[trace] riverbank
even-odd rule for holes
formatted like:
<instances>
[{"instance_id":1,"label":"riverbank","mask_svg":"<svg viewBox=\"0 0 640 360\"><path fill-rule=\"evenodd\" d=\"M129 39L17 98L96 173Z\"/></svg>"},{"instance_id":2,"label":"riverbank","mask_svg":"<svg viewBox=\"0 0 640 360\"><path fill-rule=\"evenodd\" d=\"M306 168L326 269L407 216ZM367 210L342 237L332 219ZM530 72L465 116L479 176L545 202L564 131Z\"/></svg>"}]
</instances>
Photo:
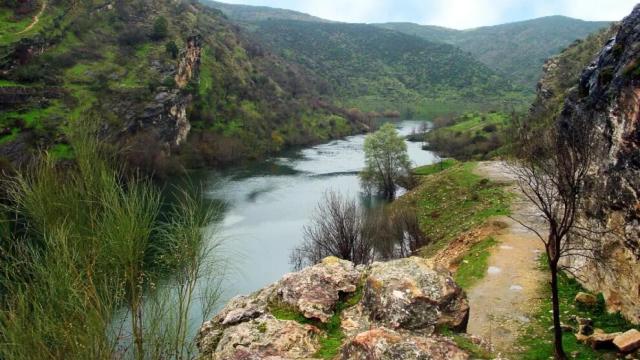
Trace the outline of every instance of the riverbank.
<instances>
[{"instance_id":1,"label":"riverbank","mask_svg":"<svg viewBox=\"0 0 640 360\"><path fill-rule=\"evenodd\" d=\"M537 215L537 209L524 197L505 163L498 161L460 163L452 160L416 169L416 174L421 174L421 185L396 201L393 206L414 206L421 215L423 229L436 241L422 251L422 255L451 271L456 282L467 292L470 308L468 332L481 338L491 345L494 354L478 354L476 358L547 359L552 353L551 311L550 291L546 281L549 275L541 260L544 250L542 243L533 232L518 222L543 232L546 228ZM576 281L562 274L560 284L562 322L569 325L575 317L592 318L594 326L608 332L624 331L633 327L618 314L608 314L603 303L593 307L582 307L575 300L576 295L584 290ZM589 345L578 342L573 332L566 332L564 340L567 353L578 359L616 358L617 354L612 349L594 350ZM439 213L435 217L431 206L437 206ZM484 190L478 194L479 188Z\"/></svg>"}]
</instances>

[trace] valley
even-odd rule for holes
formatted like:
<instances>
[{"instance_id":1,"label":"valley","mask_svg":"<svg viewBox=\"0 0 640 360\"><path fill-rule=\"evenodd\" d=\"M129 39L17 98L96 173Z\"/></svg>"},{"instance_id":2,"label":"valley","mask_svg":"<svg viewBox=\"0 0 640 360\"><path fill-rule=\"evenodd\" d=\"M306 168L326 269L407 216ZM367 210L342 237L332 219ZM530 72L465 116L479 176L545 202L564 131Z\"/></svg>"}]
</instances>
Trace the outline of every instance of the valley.
<instances>
[{"instance_id":1,"label":"valley","mask_svg":"<svg viewBox=\"0 0 640 360\"><path fill-rule=\"evenodd\" d=\"M605 21L588 21L569 17L566 8L551 16L513 2L527 17L496 9L481 27L467 26L460 8L444 6L461 21L452 28L418 23L413 4L401 2L365 22L340 22L343 14L299 4L290 8L315 10L308 14L291 9L200 0L0 0L0 359L434 359L587 359L634 359L640 356L640 261L639 222L640 6ZM348 4L379 12L383 2ZM428 14L434 4L419 5ZM407 20L396 21L402 9Z\"/></svg>"}]
</instances>

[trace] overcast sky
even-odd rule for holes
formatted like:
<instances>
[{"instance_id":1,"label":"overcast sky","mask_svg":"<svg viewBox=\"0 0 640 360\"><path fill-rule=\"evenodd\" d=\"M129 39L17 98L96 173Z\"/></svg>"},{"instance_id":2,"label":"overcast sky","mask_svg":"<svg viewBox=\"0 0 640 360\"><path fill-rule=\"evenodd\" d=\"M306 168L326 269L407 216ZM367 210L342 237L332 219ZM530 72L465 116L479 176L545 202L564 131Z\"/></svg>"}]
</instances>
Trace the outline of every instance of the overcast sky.
<instances>
[{"instance_id":1,"label":"overcast sky","mask_svg":"<svg viewBox=\"0 0 640 360\"><path fill-rule=\"evenodd\" d=\"M619 20L630 13L636 2L631 0L220 0L228 3L269 6L294 10L303 12L327 19L348 22L375 22L404 21L463 29L523 20L550 15L562 15L587 20Z\"/></svg>"}]
</instances>

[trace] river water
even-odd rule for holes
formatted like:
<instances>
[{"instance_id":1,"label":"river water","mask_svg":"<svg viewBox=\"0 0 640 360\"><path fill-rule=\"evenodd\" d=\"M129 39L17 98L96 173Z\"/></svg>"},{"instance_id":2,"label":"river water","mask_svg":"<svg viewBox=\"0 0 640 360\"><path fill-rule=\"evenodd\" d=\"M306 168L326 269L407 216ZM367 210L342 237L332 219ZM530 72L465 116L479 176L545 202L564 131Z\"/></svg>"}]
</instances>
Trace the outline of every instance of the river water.
<instances>
[{"instance_id":1,"label":"river water","mask_svg":"<svg viewBox=\"0 0 640 360\"><path fill-rule=\"evenodd\" d=\"M247 294L278 280L284 274L291 271L288 254L303 240L303 230L325 192L331 190L366 201L361 191L357 173L364 167L363 147L365 135L357 135L288 153L280 157L255 164L221 172L212 171L205 174L206 196L212 200L224 202L227 206L218 234L223 237L226 248L231 249L234 264L223 286L223 301L239 294ZM409 156L414 166L428 165L438 160L435 154L421 149L421 143L407 142ZM400 135L408 135L421 125L423 121L403 121L395 123Z\"/></svg>"}]
</instances>

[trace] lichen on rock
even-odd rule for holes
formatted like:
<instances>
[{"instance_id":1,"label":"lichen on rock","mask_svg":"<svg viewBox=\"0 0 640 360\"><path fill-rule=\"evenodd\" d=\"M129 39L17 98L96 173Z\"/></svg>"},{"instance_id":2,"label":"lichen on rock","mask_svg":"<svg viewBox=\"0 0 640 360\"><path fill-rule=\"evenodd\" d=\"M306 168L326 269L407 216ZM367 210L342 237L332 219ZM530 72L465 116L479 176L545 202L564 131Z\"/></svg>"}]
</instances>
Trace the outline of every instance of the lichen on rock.
<instances>
[{"instance_id":1,"label":"lichen on rock","mask_svg":"<svg viewBox=\"0 0 640 360\"><path fill-rule=\"evenodd\" d=\"M452 329L465 330L469 309L464 292L457 286L446 272L436 270L422 258L411 258L356 267L351 262L328 257L320 263L296 273L287 274L279 281L248 296L240 296L233 299L211 320L203 325L198 336L198 346L204 359L287 359L316 358L323 349L330 331L338 335L339 348L335 348L336 359L468 359L467 354L448 339L434 334L435 327L442 325ZM336 319L340 320L338 329L329 330ZM282 316L283 311L296 316ZM364 294L360 298L360 288Z\"/></svg>"}]
</instances>

